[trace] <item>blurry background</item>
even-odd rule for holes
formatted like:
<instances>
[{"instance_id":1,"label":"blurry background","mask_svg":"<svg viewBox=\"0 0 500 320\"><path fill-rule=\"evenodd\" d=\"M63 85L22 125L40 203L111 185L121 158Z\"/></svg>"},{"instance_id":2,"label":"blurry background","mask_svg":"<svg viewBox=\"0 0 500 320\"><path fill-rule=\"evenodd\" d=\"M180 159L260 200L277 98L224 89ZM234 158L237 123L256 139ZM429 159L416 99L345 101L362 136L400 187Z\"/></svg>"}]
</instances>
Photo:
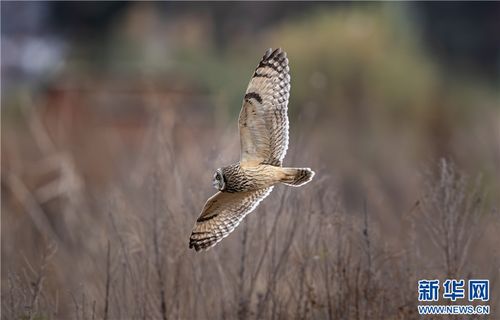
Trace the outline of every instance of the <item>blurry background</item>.
<instances>
[{"instance_id":1,"label":"blurry background","mask_svg":"<svg viewBox=\"0 0 500 320\"><path fill-rule=\"evenodd\" d=\"M417 279L483 277L492 280L492 309L498 316L500 261L498 208L500 199L500 3L315 3L35 2L1 2L2 147L2 316L9 318L184 318L371 318L416 318ZM290 104L291 142L285 164L311 167L318 173L314 182L299 190L279 187L232 235L211 251L196 255L187 249L190 230L206 199L212 194L211 181L214 169L239 160L237 119L242 97L254 69L267 48L284 47L290 61L292 84Z\"/></svg>"}]
</instances>

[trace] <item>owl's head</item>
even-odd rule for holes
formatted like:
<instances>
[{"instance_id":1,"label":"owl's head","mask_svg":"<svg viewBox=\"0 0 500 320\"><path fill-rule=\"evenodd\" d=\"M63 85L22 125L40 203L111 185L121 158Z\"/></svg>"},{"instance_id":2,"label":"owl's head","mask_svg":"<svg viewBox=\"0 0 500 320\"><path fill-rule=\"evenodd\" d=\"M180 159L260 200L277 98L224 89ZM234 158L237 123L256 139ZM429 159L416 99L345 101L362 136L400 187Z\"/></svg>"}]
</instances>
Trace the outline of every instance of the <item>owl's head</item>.
<instances>
[{"instance_id":1,"label":"owl's head","mask_svg":"<svg viewBox=\"0 0 500 320\"><path fill-rule=\"evenodd\" d=\"M214 187L220 191L222 191L224 190L226 185L224 177L221 168L218 168L214 174L212 184Z\"/></svg>"}]
</instances>

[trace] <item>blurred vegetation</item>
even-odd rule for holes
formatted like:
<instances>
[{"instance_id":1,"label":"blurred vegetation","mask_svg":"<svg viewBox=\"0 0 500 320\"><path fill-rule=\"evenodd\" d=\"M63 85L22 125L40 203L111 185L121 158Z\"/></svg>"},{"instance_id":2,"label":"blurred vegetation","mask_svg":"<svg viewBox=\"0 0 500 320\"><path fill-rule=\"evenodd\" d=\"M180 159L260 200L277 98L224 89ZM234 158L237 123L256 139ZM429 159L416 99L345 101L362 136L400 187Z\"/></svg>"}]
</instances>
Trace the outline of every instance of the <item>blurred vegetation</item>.
<instances>
[{"instance_id":1,"label":"blurred vegetation","mask_svg":"<svg viewBox=\"0 0 500 320\"><path fill-rule=\"evenodd\" d=\"M4 18L2 27L2 317L29 319L76 318L234 318L415 319L417 279L452 275L461 278L480 276L492 280L492 297L498 296L499 237L500 175L500 102L498 77L460 63L463 52L446 63L426 35L428 26L422 13L433 5L381 3L358 4L338 3L210 3L72 3L30 4L24 9L2 2L2 19L7 10L34 34L10 32ZM206 198L211 194L210 179L214 169L238 159L237 117L248 80L267 47L283 47L290 60L292 86L289 106L291 141L285 164L308 165L318 172L314 183L298 191L280 187L230 236L211 251L197 255L187 249L189 232ZM49 11L45 19L26 19L36 8ZM443 28L463 31L455 19ZM456 242L440 236L440 231L455 236ZM450 252L456 259L451 263L444 259ZM498 301L492 301L492 311L498 313ZM479 20L483 10L470 10Z\"/></svg>"}]
</instances>

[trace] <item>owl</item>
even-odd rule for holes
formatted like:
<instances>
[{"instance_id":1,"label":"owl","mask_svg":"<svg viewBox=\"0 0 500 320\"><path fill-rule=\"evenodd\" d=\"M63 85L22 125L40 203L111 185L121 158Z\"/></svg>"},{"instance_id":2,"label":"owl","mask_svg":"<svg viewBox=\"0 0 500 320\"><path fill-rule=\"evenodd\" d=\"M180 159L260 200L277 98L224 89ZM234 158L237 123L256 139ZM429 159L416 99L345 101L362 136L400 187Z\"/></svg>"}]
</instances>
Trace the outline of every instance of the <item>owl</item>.
<instances>
[{"instance_id":1,"label":"owl","mask_svg":"<svg viewBox=\"0 0 500 320\"><path fill-rule=\"evenodd\" d=\"M287 106L289 98L290 80L288 60L284 51L280 48L274 50L268 49L254 72L244 96L242 107L239 116L239 128L241 153L239 162L216 170L212 182L218 192L207 200L195 224L190 237L189 246L197 251L211 248L233 231L246 215L253 211L263 199L269 195L275 185L280 183L296 187L301 186L312 180L314 173L310 168L290 168L281 166L289 144L289 123L287 113Z\"/></svg>"}]
</instances>

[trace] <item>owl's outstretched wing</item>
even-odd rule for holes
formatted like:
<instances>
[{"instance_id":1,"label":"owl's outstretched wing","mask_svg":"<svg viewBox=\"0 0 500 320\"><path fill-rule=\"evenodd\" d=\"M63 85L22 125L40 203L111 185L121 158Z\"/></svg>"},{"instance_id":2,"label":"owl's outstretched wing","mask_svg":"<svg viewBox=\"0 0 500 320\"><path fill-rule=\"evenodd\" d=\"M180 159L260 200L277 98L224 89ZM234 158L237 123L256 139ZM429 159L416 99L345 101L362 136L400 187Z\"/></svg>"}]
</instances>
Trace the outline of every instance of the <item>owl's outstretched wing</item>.
<instances>
[{"instance_id":1,"label":"owl's outstretched wing","mask_svg":"<svg viewBox=\"0 0 500 320\"><path fill-rule=\"evenodd\" d=\"M196 222L190 237L189 247L198 251L202 249L207 249L213 246L234 230L235 228L247 214L254 210L260 202L269 195L273 188L273 186L255 191L235 193L219 192L207 200L202 212Z\"/></svg>"},{"instance_id":2,"label":"owl's outstretched wing","mask_svg":"<svg viewBox=\"0 0 500 320\"><path fill-rule=\"evenodd\" d=\"M290 87L290 79L287 55L280 48L273 51L268 49L257 67L247 88L239 118L239 122L241 149L241 166L254 166L260 164L267 164L281 166L288 147L289 138L287 109Z\"/></svg>"}]
</instances>

